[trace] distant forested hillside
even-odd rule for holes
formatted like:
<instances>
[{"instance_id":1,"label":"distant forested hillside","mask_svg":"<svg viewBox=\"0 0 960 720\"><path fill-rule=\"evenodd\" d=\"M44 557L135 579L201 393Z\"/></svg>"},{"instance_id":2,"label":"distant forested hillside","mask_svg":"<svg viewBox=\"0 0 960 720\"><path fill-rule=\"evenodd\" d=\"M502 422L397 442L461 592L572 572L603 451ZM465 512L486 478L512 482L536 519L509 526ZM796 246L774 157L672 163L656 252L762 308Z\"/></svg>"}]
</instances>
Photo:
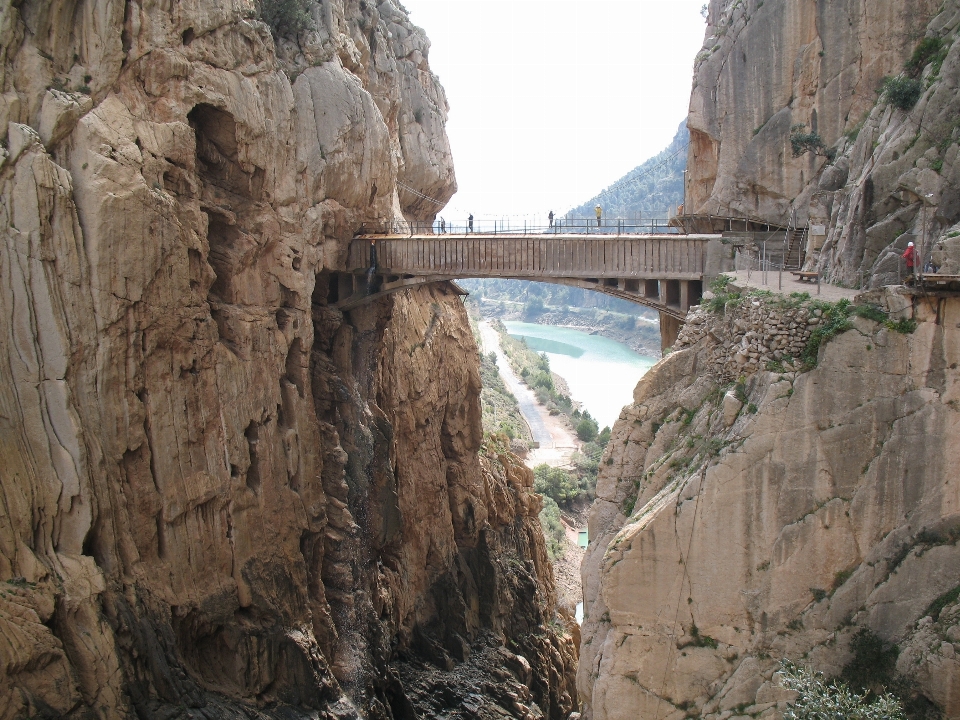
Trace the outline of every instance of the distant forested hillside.
<instances>
[{"instance_id":1,"label":"distant forested hillside","mask_svg":"<svg viewBox=\"0 0 960 720\"><path fill-rule=\"evenodd\" d=\"M689 141L689 134L685 119L680 125L672 143L659 154L640 165L612 184L597 196L572 209L565 216L569 218L592 217L597 204L601 204L606 218L665 218L672 214L683 201L683 171L686 167L686 148Z\"/></svg>"}]
</instances>

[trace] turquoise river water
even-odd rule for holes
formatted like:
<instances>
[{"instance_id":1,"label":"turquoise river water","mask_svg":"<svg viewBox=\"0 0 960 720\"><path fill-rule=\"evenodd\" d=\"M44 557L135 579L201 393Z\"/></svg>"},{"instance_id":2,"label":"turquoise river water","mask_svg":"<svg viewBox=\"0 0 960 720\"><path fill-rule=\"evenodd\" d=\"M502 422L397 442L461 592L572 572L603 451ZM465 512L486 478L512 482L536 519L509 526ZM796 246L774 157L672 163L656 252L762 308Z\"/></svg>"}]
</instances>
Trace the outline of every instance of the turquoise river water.
<instances>
[{"instance_id":1,"label":"turquoise river water","mask_svg":"<svg viewBox=\"0 0 960 720\"><path fill-rule=\"evenodd\" d=\"M598 335L591 335L575 329L513 321L503 321L511 337L524 338L531 349L546 353L552 370L564 378L569 385L572 397L583 405L598 422L601 427L613 425L623 407L632 402L634 387L646 371L655 363L657 359L639 355L625 345Z\"/></svg>"}]
</instances>

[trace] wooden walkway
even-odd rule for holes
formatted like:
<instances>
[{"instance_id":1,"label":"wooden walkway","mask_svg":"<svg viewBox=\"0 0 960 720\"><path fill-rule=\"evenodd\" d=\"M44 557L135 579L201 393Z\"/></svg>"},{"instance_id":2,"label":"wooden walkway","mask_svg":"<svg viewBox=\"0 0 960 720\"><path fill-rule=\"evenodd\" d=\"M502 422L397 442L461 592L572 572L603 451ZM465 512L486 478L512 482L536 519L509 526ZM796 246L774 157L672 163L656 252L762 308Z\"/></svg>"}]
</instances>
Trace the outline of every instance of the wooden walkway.
<instances>
[{"instance_id":1,"label":"wooden walkway","mask_svg":"<svg viewBox=\"0 0 960 720\"><path fill-rule=\"evenodd\" d=\"M602 292L646 305L678 318L684 317L689 307L699 302L702 295L708 243L720 241L718 235L644 235L518 234L371 235L355 238L349 247L346 273L339 277L335 304L343 309L349 309L380 295L417 284L474 277L489 277L523 279L578 286Z\"/></svg>"}]
</instances>

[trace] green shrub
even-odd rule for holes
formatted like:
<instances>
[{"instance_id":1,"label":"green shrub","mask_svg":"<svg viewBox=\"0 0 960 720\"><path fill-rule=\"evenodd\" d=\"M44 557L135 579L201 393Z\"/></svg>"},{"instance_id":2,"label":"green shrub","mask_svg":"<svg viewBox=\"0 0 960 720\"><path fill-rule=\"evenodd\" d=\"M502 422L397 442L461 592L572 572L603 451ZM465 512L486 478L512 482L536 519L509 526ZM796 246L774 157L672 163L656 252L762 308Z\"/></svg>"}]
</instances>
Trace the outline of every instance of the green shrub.
<instances>
[{"instance_id":1,"label":"green shrub","mask_svg":"<svg viewBox=\"0 0 960 720\"><path fill-rule=\"evenodd\" d=\"M866 691L876 693L881 692L893 682L899 650L896 646L885 642L868 628L862 628L851 638L850 649L853 657L842 670L840 677L854 688L861 688Z\"/></svg>"},{"instance_id":2,"label":"green shrub","mask_svg":"<svg viewBox=\"0 0 960 720\"><path fill-rule=\"evenodd\" d=\"M747 393L745 380L742 376L736 384L734 388L734 395L741 404L747 404L749 400Z\"/></svg>"},{"instance_id":3,"label":"green shrub","mask_svg":"<svg viewBox=\"0 0 960 720\"><path fill-rule=\"evenodd\" d=\"M958 586L940 596L928 607L924 613L925 616L930 615L935 621L939 620L939 616L943 609L960 599L960 584Z\"/></svg>"},{"instance_id":4,"label":"green shrub","mask_svg":"<svg viewBox=\"0 0 960 720\"><path fill-rule=\"evenodd\" d=\"M911 318L902 318L896 321L886 320L885 325L891 329L902 334L912 334L917 329L918 325L917 321Z\"/></svg>"},{"instance_id":5,"label":"green shrub","mask_svg":"<svg viewBox=\"0 0 960 720\"><path fill-rule=\"evenodd\" d=\"M592 417L585 413L576 426L576 434L581 441L588 442L592 441L597 437L599 429L598 424Z\"/></svg>"},{"instance_id":6,"label":"green shrub","mask_svg":"<svg viewBox=\"0 0 960 720\"><path fill-rule=\"evenodd\" d=\"M724 275L719 275L711 282L710 287L713 297L707 304L708 310L714 313L723 313L727 305L739 301L741 296L739 292L733 291L728 291L728 286L733 281L731 277Z\"/></svg>"},{"instance_id":7,"label":"green shrub","mask_svg":"<svg viewBox=\"0 0 960 720\"><path fill-rule=\"evenodd\" d=\"M258 4L259 18L269 25L275 37L295 37L301 33L313 29L313 23L309 10L310 0L259 0Z\"/></svg>"},{"instance_id":8,"label":"green shrub","mask_svg":"<svg viewBox=\"0 0 960 720\"><path fill-rule=\"evenodd\" d=\"M835 681L828 683L822 674L784 660L778 675L781 686L798 692L798 696L786 709L783 714L784 720L824 720L833 718L851 720L904 720L904 713L900 703L893 695L885 694L870 702L867 695L859 695L851 691L844 683Z\"/></svg>"},{"instance_id":9,"label":"green shrub","mask_svg":"<svg viewBox=\"0 0 960 720\"><path fill-rule=\"evenodd\" d=\"M916 47L910 59L905 63L904 68L912 77L918 77L926 65L938 58L942 54L945 58L946 48L943 39L936 37L923 38ZM942 57L939 62L942 64ZM939 67L935 68L938 72Z\"/></svg>"},{"instance_id":10,"label":"green shrub","mask_svg":"<svg viewBox=\"0 0 960 720\"><path fill-rule=\"evenodd\" d=\"M852 311L849 300L844 299L834 304L819 302L814 306L822 311L820 324L816 326L809 338L801 357L805 364L812 367L817 364L820 347L837 335L853 327L848 318Z\"/></svg>"},{"instance_id":11,"label":"green shrub","mask_svg":"<svg viewBox=\"0 0 960 720\"><path fill-rule=\"evenodd\" d=\"M901 110L907 111L913 108L919 100L923 93L923 87L920 81L912 78L900 77L888 77L883 80L882 92L890 103Z\"/></svg>"},{"instance_id":12,"label":"green shrub","mask_svg":"<svg viewBox=\"0 0 960 720\"><path fill-rule=\"evenodd\" d=\"M611 430L609 426L605 426L595 439L595 443L600 446L601 450L606 446L610 439L611 434Z\"/></svg>"},{"instance_id":13,"label":"green shrub","mask_svg":"<svg viewBox=\"0 0 960 720\"><path fill-rule=\"evenodd\" d=\"M535 388L542 388L552 393L555 389L554 382L552 376L549 372L540 371L533 377L531 385Z\"/></svg>"},{"instance_id":14,"label":"green shrub","mask_svg":"<svg viewBox=\"0 0 960 720\"><path fill-rule=\"evenodd\" d=\"M682 647L687 647L691 646L696 647L707 647L713 649L718 649L718 641L709 636L701 634L696 624L693 624L690 629L690 634L692 638L692 641L683 645Z\"/></svg>"},{"instance_id":15,"label":"green shrub","mask_svg":"<svg viewBox=\"0 0 960 720\"><path fill-rule=\"evenodd\" d=\"M857 316L882 323L886 321L888 315L879 306L871 304L865 304L863 305L859 305L854 308L854 312Z\"/></svg>"},{"instance_id":16,"label":"green shrub","mask_svg":"<svg viewBox=\"0 0 960 720\"><path fill-rule=\"evenodd\" d=\"M550 498L560 506L568 506L572 502L585 494L585 490L579 483L577 478L564 469L551 467L545 464L541 464L534 468L534 490L545 497Z\"/></svg>"},{"instance_id":17,"label":"green shrub","mask_svg":"<svg viewBox=\"0 0 960 720\"><path fill-rule=\"evenodd\" d=\"M853 570L842 570L844 571L839 571L835 574L832 586L832 590L836 590L842 586L852 575Z\"/></svg>"},{"instance_id":18,"label":"green shrub","mask_svg":"<svg viewBox=\"0 0 960 720\"><path fill-rule=\"evenodd\" d=\"M551 560L555 560L563 556L565 548L564 547L565 531L560 520L560 512L558 504L549 496L544 496L543 501L543 508L539 514L539 518L546 542L547 552Z\"/></svg>"}]
</instances>

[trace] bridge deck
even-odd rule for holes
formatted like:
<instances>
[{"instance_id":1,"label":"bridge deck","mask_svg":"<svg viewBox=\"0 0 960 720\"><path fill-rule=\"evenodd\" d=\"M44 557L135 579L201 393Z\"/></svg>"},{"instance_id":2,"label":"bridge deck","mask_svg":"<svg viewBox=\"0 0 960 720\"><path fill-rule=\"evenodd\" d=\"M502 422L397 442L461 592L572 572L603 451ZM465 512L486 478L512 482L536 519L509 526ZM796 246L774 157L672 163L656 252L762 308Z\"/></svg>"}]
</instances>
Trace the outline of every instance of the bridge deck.
<instances>
[{"instance_id":1,"label":"bridge deck","mask_svg":"<svg viewBox=\"0 0 960 720\"><path fill-rule=\"evenodd\" d=\"M349 269L354 272L368 269L371 265L370 244L375 243L378 273L418 276L541 278L620 278L698 280L703 278L707 243L720 236L702 235L645 235L519 234L457 234L400 236L380 235L362 236L351 243L348 260Z\"/></svg>"},{"instance_id":2,"label":"bridge deck","mask_svg":"<svg viewBox=\"0 0 960 720\"><path fill-rule=\"evenodd\" d=\"M685 235L673 234L647 235L502 233L496 234L366 235L355 238L348 249L347 272L337 274L330 287L329 302L346 311L386 294L420 284L474 277L490 277L537 280L594 290L659 310L662 316L682 320L690 306L696 304L702 296L709 244L721 242L721 235Z\"/></svg>"}]
</instances>

